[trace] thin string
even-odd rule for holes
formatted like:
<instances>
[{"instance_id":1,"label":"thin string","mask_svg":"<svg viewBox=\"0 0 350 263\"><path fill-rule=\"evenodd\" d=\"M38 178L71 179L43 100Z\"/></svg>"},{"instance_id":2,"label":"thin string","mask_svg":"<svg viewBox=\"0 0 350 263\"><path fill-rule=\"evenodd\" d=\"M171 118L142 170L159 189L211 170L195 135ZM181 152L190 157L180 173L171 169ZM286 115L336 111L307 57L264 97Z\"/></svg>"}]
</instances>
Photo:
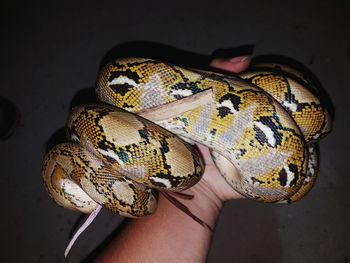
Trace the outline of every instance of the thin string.
<instances>
[{"instance_id":1,"label":"thin string","mask_svg":"<svg viewBox=\"0 0 350 263\"><path fill-rule=\"evenodd\" d=\"M77 230L71 239L64 253L64 257L66 258L73 245L78 238L85 230L94 220L99 213L101 211L102 207L101 205L98 205L96 209L90 214L86 220Z\"/></svg>"}]
</instances>

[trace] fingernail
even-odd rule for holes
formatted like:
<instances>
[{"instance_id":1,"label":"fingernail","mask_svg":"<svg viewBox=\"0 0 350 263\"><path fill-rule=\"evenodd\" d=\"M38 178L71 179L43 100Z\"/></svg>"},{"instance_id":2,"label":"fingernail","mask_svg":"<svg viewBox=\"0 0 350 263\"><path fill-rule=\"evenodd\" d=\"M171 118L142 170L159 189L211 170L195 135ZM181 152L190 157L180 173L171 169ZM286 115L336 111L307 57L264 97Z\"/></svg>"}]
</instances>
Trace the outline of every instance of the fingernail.
<instances>
[{"instance_id":1,"label":"fingernail","mask_svg":"<svg viewBox=\"0 0 350 263\"><path fill-rule=\"evenodd\" d=\"M232 63L236 63L243 62L251 57L249 56L237 56L239 57L235 57L228 60Z\"/></svg>"}]
</instances>

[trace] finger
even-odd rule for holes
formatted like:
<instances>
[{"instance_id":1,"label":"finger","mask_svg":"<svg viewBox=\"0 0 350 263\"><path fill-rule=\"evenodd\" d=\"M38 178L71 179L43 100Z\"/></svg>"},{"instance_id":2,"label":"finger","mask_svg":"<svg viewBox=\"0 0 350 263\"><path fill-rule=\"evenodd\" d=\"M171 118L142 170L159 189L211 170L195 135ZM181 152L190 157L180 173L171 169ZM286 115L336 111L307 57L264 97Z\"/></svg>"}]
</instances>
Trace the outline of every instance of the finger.
<instances>
[{"instance_id":1,"label":"finger","mask_svg":"<svg viewBox=\"0 0 350 263\"><path fill-rule=\"evenodd\" d=\"M213 60L209 65L215 68L231 72L238 73L247 69L248 68L251 61L251 58L248 56L238 56L240 57L236 57L229 59L225 59L217 58Z\"/></svg>"}]
</instances>

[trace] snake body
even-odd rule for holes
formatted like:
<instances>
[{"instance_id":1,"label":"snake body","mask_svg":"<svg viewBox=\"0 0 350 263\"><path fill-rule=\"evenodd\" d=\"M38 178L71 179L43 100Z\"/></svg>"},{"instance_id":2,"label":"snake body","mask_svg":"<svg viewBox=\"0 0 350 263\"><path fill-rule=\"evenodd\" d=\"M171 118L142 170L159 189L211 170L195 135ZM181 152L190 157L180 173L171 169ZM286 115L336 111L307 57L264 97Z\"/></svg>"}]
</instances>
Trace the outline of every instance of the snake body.
<instances>
[{"instance_id":1,"label":"snake body","mask_svg":"<svg viewBox=\"0 0 350 263\"><path fill-rule=\"evenodd\" d=\"M46 154L43 164L43 178L48 191L58 204L90 214L99 205L124 216L139 217L153 213L156 207L157 191L181 192L199 181L204 170L202 161L194 143L200 143L210 148L214 160L221 173L231 187L248 198L266 202L293 202L302 198L314 184L318 169L318 156L317 141L331 131L331 120L327 111L320 101L316 92L307 90L310 85L300 73L279 65L261 65L238 76L225 75L218 73L184 68L150 59L128 58L114 61L102 68L97 81L97 94L100 100L106 104L81 106L73 109L66 126L71 142L58 145ZM212 90L212 98L210 102L168 118L154 122L137 115L139 112L179 101L208 90ZM239 173L232 173L236 168Z\"/></svg>"}]
</instances>

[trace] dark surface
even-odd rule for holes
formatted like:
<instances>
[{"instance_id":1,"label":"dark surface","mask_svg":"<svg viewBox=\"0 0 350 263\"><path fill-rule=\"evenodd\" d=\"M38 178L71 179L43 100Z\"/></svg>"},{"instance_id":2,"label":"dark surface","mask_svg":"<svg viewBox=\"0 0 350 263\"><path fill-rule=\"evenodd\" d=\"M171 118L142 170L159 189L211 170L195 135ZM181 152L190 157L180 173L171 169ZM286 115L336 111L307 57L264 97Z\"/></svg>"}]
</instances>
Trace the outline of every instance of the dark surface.
<instances>
[{"instance_id":1,"label":"dark surface","mask_svg":"<svg viewBox=\"0 0 350 263\"><path fill-rule=\"evenodd\" d=\"M151 2L145 1L77 2L47 1L40 3L33 1L1 4L1 95L11 100L19 107L22 116L21 125L8 140L0 142L2 215L1 220L1 262L64 262L63 253L69 234L80 215L60 208L49 199L41 181L41 164L47 142L60 141L63 132L58 131L64 125L70 106L94 99L91 92L101 63L114 56L143 55L172 59L190 66L209 63L208 56L216 49L242 48L230 50L234 56L238 51L245 52L254 45L254 55L269 54L279 54L294 58L307 66L317 75L334 104L336 114L333 133L321 142L321 168L317 185L305 199L290 206L261 204L250 201L234 201L227 204L221 215L207 262L350 262L349 212L350 202L349 179L350 119L348 115L350 104L350 9L348 1L204 1ZM80 262L113 231L122 219L104 211L77 243L70 254L68 262ZM141 41L160 43L179 49L169 49Z\"/></svg>"}]
</instances>

